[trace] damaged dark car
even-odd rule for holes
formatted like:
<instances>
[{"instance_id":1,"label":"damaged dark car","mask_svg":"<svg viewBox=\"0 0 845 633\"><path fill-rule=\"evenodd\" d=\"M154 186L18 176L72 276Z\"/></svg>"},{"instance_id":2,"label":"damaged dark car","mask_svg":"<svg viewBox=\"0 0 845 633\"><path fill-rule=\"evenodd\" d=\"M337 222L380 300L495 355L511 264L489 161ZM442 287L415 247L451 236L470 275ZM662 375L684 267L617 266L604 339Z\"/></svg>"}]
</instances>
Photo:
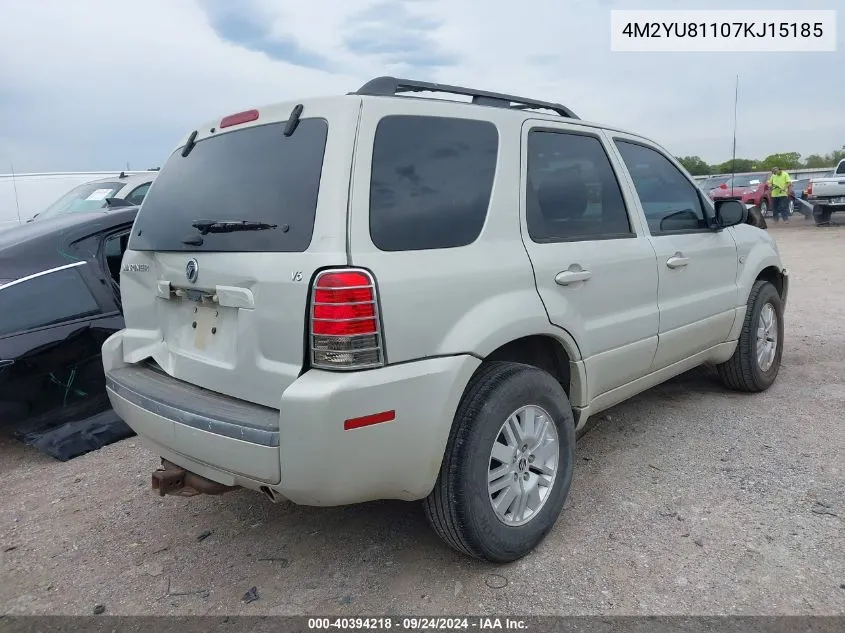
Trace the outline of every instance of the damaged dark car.
<instances>
[{"instance_id":1,"label":"damaged dark car","mask_svg":"<svg viewBox=\"0 0 845 633\"><path fill-rule=\"evenodd\" d=\"M0 433L10 435L62 462L135 434L114 412L107 398L100 349L106 338L124 327L119 288L121 262L138 208L126 206L104 212L70 214L27 224L0 232Z\"/></svg>"}]
</instances>

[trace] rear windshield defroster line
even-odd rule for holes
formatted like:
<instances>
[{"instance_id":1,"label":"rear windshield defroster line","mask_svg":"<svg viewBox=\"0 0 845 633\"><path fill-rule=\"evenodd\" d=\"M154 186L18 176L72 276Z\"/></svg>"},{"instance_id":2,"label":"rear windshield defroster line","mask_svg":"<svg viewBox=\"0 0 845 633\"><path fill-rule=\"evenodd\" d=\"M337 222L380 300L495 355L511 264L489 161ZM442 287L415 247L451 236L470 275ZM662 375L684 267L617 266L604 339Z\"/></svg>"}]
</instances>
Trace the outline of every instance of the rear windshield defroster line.
<instances>
[{"instance_id":1,"label":"rear windshield defroster line","mask_svg":"<svg viewBox=\"0 0 845 633\"><path fill-rule=\"evenodd\" d=\"M319 118L303 118L294 135L284 136L285 122L254 126L209 137L197 142L188 156L183 157L180 149L174 152L162 168L137 217L128 248L141 251L222 252L304 252L309 246L312 238L328 131L327 120ZM200 232L191 225L198 220L228 222L239 219L274 225L272 229L257 231L214 232L203 235L201 240L191 241L190 237Z\"/></svg>"}]
</instances>

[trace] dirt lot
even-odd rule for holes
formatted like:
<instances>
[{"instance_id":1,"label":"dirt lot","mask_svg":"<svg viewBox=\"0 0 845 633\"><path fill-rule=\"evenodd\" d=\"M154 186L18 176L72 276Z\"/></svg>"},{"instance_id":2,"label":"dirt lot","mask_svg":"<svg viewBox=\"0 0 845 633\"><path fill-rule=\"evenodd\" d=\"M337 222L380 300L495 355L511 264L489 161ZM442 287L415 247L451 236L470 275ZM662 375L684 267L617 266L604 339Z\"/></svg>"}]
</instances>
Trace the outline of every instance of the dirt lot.
<instances>
[{"instance_id":1,"label":"dirt lot","mask_svg":"<svg viewBox=\"0 0 845 633\"><path fill-rule=\"evenodd\" d=\"M326 510L273 504L256 493L240 491L219 497L159 498L150 491L149 477L158 460L134 438L66 463L58 463L5 439L0 446L0 614L89 614L98 603L110 614L485 614L845 614L845 331L842 326L845 307L845 227L820 229L800 220L774 230L791 275L786 347L780 379L769 392L756 396L733 394L699 375L686 375L611 410L581 442L569 506L546 542L527 559L500 568L466 559L443 546L429 529L418 505L395 502ZM254 586L260 599L247 604L241 598Z\"/></svg>"}]
</instances>

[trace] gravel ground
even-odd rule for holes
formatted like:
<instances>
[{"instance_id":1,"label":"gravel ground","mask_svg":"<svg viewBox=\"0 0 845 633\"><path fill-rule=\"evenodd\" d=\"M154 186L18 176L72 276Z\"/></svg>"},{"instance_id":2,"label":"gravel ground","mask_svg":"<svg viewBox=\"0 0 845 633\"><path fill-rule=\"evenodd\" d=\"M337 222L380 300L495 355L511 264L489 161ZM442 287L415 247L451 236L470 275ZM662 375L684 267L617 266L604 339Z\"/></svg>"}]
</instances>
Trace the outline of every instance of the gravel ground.
<instances>
[{"instance_id":1,"label":"gravel ground","mask_svg":"<svg viewBox=\"0 0 845 633\"><path fill-rule=\"evenodd\" d=\"M517 563L499 567L469 560L444 547L429 529L418 505L391 501L329 510L272 504L257 493L238 491L221 497L159 498L150 490L149 478L158 461L135 437L63 464L6 439L0 445L0 482L4 498L0 519L0 614L90 614L95 605L104 605L106 614L543 614L845 614L845 427L845 333L842 328L844 303L845 227L820 229L799 220L774 229L791 276L786 345L780 379L766 394L753 396L729 393L709 379L693 372L610 410L579 443L574 482L567 509L540 549ZM259 599L246 604L241 598L254 586Z\"/></svg>"}]
</instances>

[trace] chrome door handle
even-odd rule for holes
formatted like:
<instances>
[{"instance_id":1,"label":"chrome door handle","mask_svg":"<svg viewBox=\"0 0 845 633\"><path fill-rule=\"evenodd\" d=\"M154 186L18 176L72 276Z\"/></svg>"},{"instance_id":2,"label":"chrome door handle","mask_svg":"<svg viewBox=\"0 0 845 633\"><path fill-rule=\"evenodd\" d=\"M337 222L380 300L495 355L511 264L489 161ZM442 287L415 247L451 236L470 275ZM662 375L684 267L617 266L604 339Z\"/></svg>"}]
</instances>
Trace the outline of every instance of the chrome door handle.
<instances>
[{"instance_id":1,"label":"chrome door handle","mask_svg":"<svg viewBox=\"0 0 845 633\"><path fill-rule=\"evenodd\" d=\"M666 262L666 264L669 268L674 269L681 268L689 264L689 259L683 256L679 253L676 253L675 255L669 258Z\"/></svg>"},{"instance_id":2,"label":"chrome door handle","mask_svg":"<svg viewBox=\"0 0 845 633\"><path fill-rule=\"evenodd\" d=\"M589 280L591 277L591 272L587 270L567 270L558 273L555 278L555 281L558 285L565 286L580 282Z\"/></svg>"}]
</instances>

